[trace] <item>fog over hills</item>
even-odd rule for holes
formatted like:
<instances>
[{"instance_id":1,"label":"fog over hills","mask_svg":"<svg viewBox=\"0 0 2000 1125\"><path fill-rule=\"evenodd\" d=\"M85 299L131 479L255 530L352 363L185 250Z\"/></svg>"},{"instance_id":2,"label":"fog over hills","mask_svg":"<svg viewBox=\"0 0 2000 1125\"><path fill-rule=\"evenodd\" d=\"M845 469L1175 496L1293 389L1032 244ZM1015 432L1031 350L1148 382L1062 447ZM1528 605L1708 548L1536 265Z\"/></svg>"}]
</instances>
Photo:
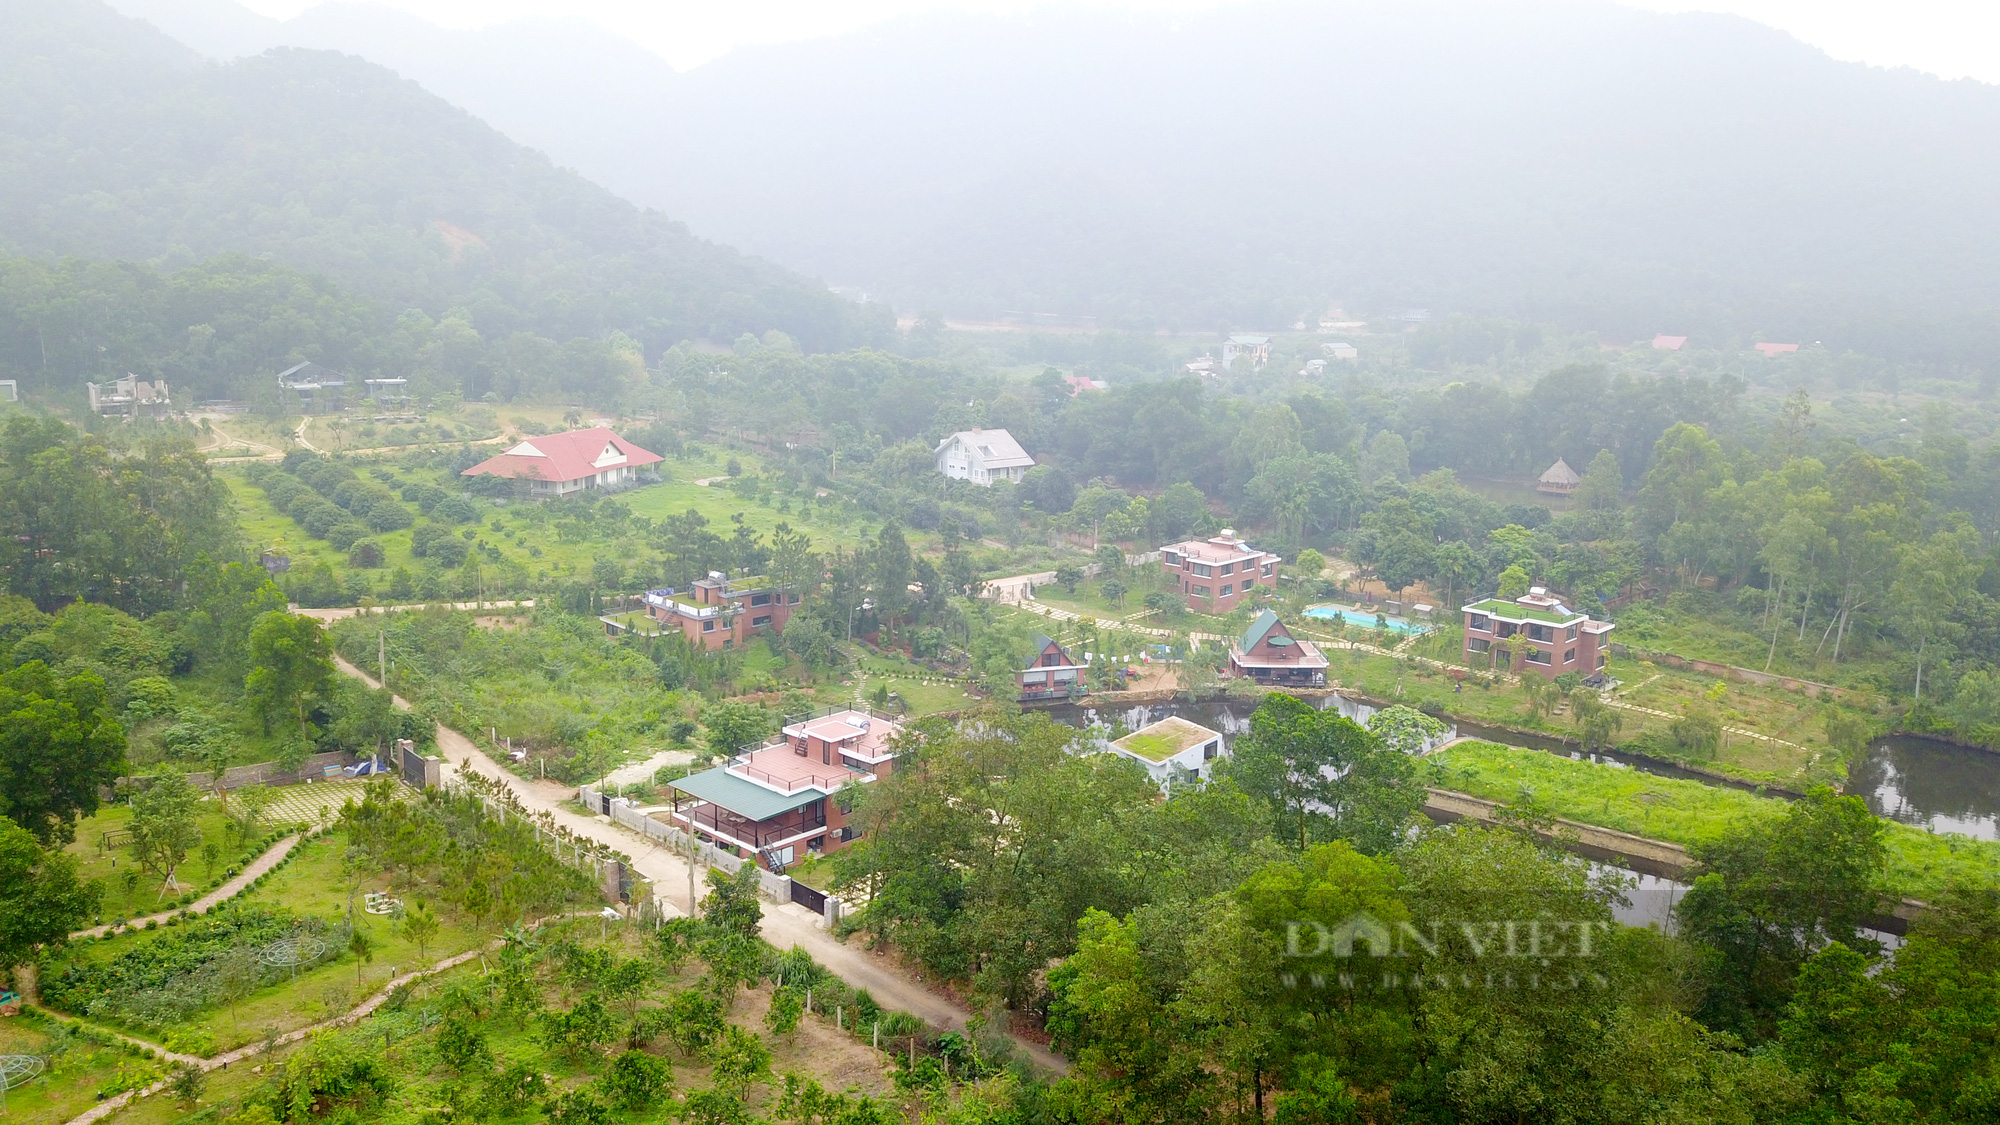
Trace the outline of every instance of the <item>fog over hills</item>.
<instances>
[{"instance_id":1,"label":"fog over hills","mask_svg":"<svg viewBox=\"0 0 2000 1125\"><path fill-rule=\"evenodd\" d=\"M504 25L482 32L445 32L358 5L328 5L263 33L356 51L404 73L623 195L686 220L696 232L915 309L984 317L1015 309L1096 316L1102 324L1277 327L1334 302L1379 313L1405 307L1550 320L1625 338L1666 330L1790 339L1827 336L1933 359L1964 344L1967 319L1999 306L2000 88L1837 62L1784 34L1735 17L1648 14L1593 0L1479 4L1250 3L1174 18L1056 9L1025 18L938 14L841 37L742 50L679 76L608 34L578 26ZM189 0L120 0L126 6L185 7Z\"/></svg>"},{"instance_id":2,"label":"fog over hills","mask_svg":"<svg viewBox=\"0 0 2000 1125\"><path fill-rule=\"evenodd\" d=\"M691 235L683 225L620 199L381 67L349 55L284 47L217 67L148 26L92 0L0 0L0 178L0 253L154 260L170 268L226 253L261 256L326 276L391 308L472 308L483 333L537 332L558 339L622 331L664 348L682 338L781 328L810 347L845 348L877 338L887 313L860 309L806 278Z\"/></svg>"}]
</instances>

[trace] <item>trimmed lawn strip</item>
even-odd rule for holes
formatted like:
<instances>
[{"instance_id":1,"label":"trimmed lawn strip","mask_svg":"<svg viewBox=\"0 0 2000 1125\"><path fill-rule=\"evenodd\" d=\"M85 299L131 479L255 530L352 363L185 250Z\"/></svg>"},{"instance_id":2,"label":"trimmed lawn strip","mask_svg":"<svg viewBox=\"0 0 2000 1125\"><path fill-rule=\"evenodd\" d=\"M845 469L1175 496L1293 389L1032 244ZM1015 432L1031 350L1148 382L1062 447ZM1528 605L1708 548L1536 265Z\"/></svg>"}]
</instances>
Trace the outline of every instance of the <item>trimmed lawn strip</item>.
<instances>
[{"instance_id":1,"label":"trimmed lawn strip","mask_svg":"<svg viewBox=\"0 0 2000 1125\"><path fill-rule=\"evenodd\" d=\"M1530 793L1536 805L1560 817L1688 846L1712 842L1733 828L1766 825L1785 815L1786 803L1737 790L1654 776L1629 769L1568 758L1545 752L1469 741L1433 754L1426 760L1436 766L1431 784L1491 800L1514 803ZM1882 888L1886 893L1924 899L1955 883L1976 885L2000 882L2000 842L1982 841L1951 834L1936 834L1885 820L1888 861Z\"/></svg>"}]
</instances>

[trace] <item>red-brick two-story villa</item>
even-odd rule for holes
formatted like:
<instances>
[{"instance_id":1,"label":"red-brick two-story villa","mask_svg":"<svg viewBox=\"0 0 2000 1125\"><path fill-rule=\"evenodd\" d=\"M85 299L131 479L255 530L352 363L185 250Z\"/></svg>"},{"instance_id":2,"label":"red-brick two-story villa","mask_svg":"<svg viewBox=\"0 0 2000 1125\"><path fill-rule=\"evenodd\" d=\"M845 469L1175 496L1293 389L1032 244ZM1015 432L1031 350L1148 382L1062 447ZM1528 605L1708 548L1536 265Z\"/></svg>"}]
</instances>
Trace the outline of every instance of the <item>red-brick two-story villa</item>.
<instances>
[{"instance_id":1,"label":"red-brick two-story villa","mask_svg":"<svg viewBox=\"0 0 2000 1125\"><path fill-rule=\"evenodd\" d=\"M1602 671L1607 663L1608 635L1615 625L1572 610L1541 587L1533 587L1529 593L1509 602L1496 597L1464 606L1464 655L1469 664L1483 657L1491 667L1536 673L1550 680L1568 671L1588 677Z\"/></svg>"},{"instance_id":2,"label":"red-brick two-story villa","mask_svg":"<svg viewBox=\"0 0 2000 1125\"><path fill-rule=\"evenodd\" d=\"M1226 527L1220 535L1204 540L1189 540L1161 547L1161 562L1170 579L1177 583L1191 610L1224 615L1243 601L1256 586L1275 587L1278 555L1251 547Z\"/></svg>"},{"instance_id":3,"label":"red-brick two-story villa","mask_svg":"<svg viewBox=\"0 0 2000 1125\"><path fill-rule=\"evenodd\" d=\"M836 851L859 835L848 823L843 791L890 775L895 765L894 739L904 730L898 722L868 710L851 707L830 710L785 726L779 736L712 769L673 782L672 821L708 839L742 848L775 874L804 855Z\"/></svg>"}]
</instances>

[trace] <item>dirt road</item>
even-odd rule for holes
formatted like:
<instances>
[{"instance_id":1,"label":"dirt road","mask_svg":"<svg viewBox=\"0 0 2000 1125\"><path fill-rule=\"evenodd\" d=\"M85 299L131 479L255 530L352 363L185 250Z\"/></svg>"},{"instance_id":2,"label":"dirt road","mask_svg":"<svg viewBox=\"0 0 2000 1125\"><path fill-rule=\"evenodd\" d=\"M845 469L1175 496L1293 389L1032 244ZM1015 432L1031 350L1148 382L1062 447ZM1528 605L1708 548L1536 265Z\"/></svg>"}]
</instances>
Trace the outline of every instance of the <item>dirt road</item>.
<instances>
[{"instance_id":1,"label":"dirt road","mask_svg":"<svg viewBox=\"0 0 2000 1125\"><path fill-rule=\"evenodd\" d=\"M659 842L616 826L606 818L586 816L568 800L574 790L529 782L504 769L468 737L441 724L436 731L437 751L447 762L447 776L470 772L503 782L531 810L548 812L567 829L632 855L635 869L652 881L666 903L678 909L686 904L687 860L664 849ZM901 975L882 958L838 941L827 932L818 915L795 904L765 905L762 926L763 937L780 950L798 946L853 987L866 989L883 1008L906 1010L938 1026L963 1029L970 1013L956 1003ZM1059 1073L1068 1071L1068 1062L1038 1044L1016 1037L1018 1047L1041 1066ZM376 681L344 659L335 658L341 671L375 687ZM410 704L396 696L395 705L408 710ZM703 872L695 872L698 885Z\"/></svg>"}]
</instances>

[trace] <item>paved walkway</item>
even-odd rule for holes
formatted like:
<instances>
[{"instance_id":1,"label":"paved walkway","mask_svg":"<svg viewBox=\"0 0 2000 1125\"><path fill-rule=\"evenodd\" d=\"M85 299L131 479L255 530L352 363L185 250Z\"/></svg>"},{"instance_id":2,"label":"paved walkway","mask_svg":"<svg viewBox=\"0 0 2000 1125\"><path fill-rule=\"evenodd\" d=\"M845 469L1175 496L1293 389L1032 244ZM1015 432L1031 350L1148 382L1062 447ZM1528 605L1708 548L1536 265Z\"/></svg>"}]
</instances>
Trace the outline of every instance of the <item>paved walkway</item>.
<instances>
[{"instance_id":1,"label":"paved walkway","mask_svg":"<svg viewBox=\"0 0 2000 1125\"><path fill-rule=\"evenodd\" d=\"M352 1023L367 1016L387 1000L396 989L428 975L443 971L476 958L489 949L498 948L501 942L497 940L445 959L426 969L417 970L392 979L365 1001L341 1015L282 1034L270 1042L280 1047L301 1040L315 1032ZM120 1039L161 1055L175 1065L193 1065L206 1073L249 1058L265 1050L265 1041L259 1041L210 1058L204 1058L168 1052L156 1045L114 1032L107 1032ZM100 1103L69 1121L65 1125L89 1125L123 1108L136 1098L155 1095L166 1090L167 1083L164 1079L138 1091L129 1091ZM98 1030L109 1030L91 1025Z\"/></svg>"},{"instance_id":2,"label":"paved walkway","mask_svg":"<svg viewBox=\"0 0 2000 1125\"><path fill-rule=\"evenodd\" d=\"M547 812L570 831L632 855L634 869L651 880L662 899L684 901L689 874L687 861L657 841L614 825L607 818L586 816L572 802L573 790L534 785L505 769L461 733L441 725L436 729L437 751L447 761L446 777L468 771L504 783L530 812ZM966 1009L895 972L884 959L838 941L825 930L818 915L792 903L764 908L762 936L780 951L798 945L851 986L866 989L883 1008L906 1010L940 1027L963 1028L970 1014ZM1058 1073L1067 1072L1069 1063L1040 1045L1017 1037L1014 1042L1039 1064ZM374 680L344 659L335 658L341 670L375 687ZM407 701L395 696L397 707L409 709Z\"/></svg>"},{"instance_id":3,"label":"paved walkway","mask_svg":"<svg viewBox=\"0 0 2000 1125\"><path fill-rule=\"evenodd\" d=\"M302 839L299 835L293 835L278 842L255 859L236 876L197 900L187 910L204 911L229 899L242 892L254 879L276 867ZM143 928L149 920L163 923L170 917L180 912L181 907L171 910L133 919L126 924L130 928ZM96 937L110 930L109 924L71 933L71 940Z\"/></svg>"}]
</instances>

